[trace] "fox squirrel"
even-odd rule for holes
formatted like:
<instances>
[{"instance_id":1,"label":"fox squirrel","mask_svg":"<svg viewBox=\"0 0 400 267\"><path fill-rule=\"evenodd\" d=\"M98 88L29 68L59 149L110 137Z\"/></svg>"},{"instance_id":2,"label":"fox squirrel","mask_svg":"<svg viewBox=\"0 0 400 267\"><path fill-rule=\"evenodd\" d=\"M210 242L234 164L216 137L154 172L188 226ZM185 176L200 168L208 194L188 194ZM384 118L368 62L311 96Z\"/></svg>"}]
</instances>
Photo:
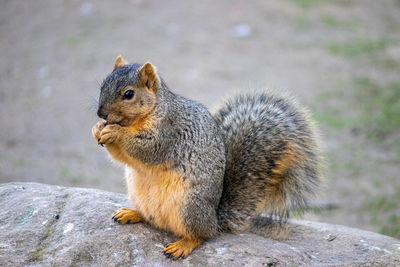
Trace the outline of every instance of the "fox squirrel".
<instances>
[{"instance_id":1,"label":"fox squirrel","mask_svg":"<svg viewBox=\"0 0 400 267\"><path fill-rule=\"evenodd\" d=\"M179 241L167 245L163 253L172 259L185 258L205 240L224 232L236 233L249 229L254 218L261 213L267 213L281 222L288 218L290 209L303 210L309 197L313 195L319 182L318 166L319 156L315 132L306 112L291 100L266 92L239 96L230 100L213 115L202 105L171 92L152 64L148 62L143 65L126 63L122 57L118 56L113 70L102 83L97 115L103 119L92 128L92 133L98 144L104 145L112 157L126 165L126 179L129 197L136 209L122 208L114 214L113 219L121 224L142 222L144 221L182 237Z\"/></svg>"}]
</instances>

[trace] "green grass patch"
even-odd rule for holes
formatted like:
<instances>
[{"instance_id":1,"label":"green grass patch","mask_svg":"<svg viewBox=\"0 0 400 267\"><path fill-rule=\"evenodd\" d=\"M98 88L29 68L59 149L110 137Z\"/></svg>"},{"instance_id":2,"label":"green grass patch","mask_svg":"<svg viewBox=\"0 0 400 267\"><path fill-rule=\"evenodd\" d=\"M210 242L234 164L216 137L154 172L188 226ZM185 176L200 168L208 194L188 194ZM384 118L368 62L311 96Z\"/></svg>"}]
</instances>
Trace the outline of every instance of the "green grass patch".
<instances>
[{"instance_id":1,"label":"green grass patch","mask_svg":"<svg viewBox=\"0 0 400 267\"><path fill-rule=\"evenodd\" d=\"M80 184L82 181L83 180L81 176L77 175L73 175L75 176L71 176L70 179L71 184L76 185Z\"/></svg>"},{"instance_id":2,"label":"green grass patch","mask_svg":"<svg viewBox=\"0 0 400 267\"><path fill-rule=\"evenodd\" d=\"M392 70L400 70L400 62L397 61L391 58L379 58L381 59L377 59L377 64L381 67L385 69Z\"/></svg>"},{"instance_id":3,"label":"green grass patch","mask_svg":"<svg viewBox=\"0 0 400 267\"><path fill-rule=\"evenodd\" d=\"M295 16L293 19L294 24L298 26L304 26L306 24L306 20L304 16Z\"/></svg>"},{"instance_id":4,"label":"green grass patch","mask_svg":"<svg viewBox=\"0 0 400 267\"><path fill-rule=\"evenodd\" d=\"M309 207L306 212L309 212L318 215L322 215L326 214L327 215L331 215L338 210L339 210L339 206L334 206L330 207ZM300 210L295 210L291 212L290 216L296 218L300 218L303 216L304 212Z\"/></svg>"},{"instance_id":5,"label":"green grass patch","mask_svg":"<svg viewBox=\"0 0 400 267\"><path fill-rule=\"evenodd\" d=\"M326 45L326 49L333 55L338 55L348 57L354 57L362 55L372 55L379 51L384 50L388 46L389 42L384 39L375 40L365 39L357 39L352 41L344 42L331 42Z\"/></svg>"},{"instance_id":6,"label":"green grass patch","mask_svg":"<svg viewBox=\"0 0 400 267\"><path fill-rule=\"evenodd\" d=\"M76 185L78 185L82 183L84 179L85 178L72 172L71 169L65 166L66 167L61 168L60 174L61 176L64 180L68 180L71 184Z\"/></svg>"},{"instance_id":7,"label":"green grass patch","mask_svg":"<svg viewBox=\"0 0 400 267\"><path fill-rule=\"evenodd\" d=\"M303 8L308 8L316 6L316 5L328 3L337 4L345 6L349 6L349 5L353 4L353 0L293 0L291 1Z\"/></svg>"},{"instance_id":8,"label":"green grass patch","mask_svg":"<svg viewBox=\"0 0 400 267\"><path fill-rule=\"evenodd\" d=\"M382 86L374 82L367 77L362 77L355 80L355 90L356 96L359 100L359 104L361 108L360 113L360 120L367 131L367 136L378 141L400 130L400 82L392 82L385 86ZM400 148L400 143L396 146Z\"/></svg>"},{"instance_id":9,"label":"green grass patch","mask_svg":"<svg viewBox=\"0 0 400 267\"><path fill-rule=\"evenodd\" d=\"M294 3L304 8L308 8L317 4L321 4L319 3L327 1L328 0L292 0Z\"/></svg>"},{"instance_id":10,"label":"green grass patch","mask_svg":"<svg viewBox=\"0 0 400 267\"><path fill-rule=\"evenodd\" d=\"M379 188L382 186L382 181L380 180L374 180L373 183L374 187Z\"/></svg>"},{"instance_id":11,"label":"green grass patch","mask_svg":"<svg viewBox=\"0 0 400 267\"><path fill-rule=\"evenodd\" d=\"M312 213L320 215L321 214L329 214L329 215L340 209L340 208L337 204L331 203L326 203L328 204L316 205L312 205L306 208L306 211ZM303 210L297 209L291 212L290 216L299 218L300 217L303 215Z\"/></svg>"},{"instance_id":12,"label":"green grass patch","mask_svg":"<svg viewBox=\"0 0 400 267\"><path fill-rule=\"evenodd\" d=\"M394 214L389 217L388 223L381 228L380 233L398 238L400 238L400 214Z\"/></svg>"},{"instance_id":13,"label":"green grass patch","mask_svg":"<svg viewBox=\"0 0 400 267\"><path fill-rule=\"evenodd\" d=\"M353 119L351 118L345 118L341 117L338 113L332 110L324 110L319 112L315 112L313 115L314 118L318 123L326 125L334 129L340 130L352 125Z\"/></svg>"},{"instance_id":14,"label":"green grass patch","mask_svg":"<svg viewBox=\"0 0 400 267\"><path fill-rule=\"evenodd\" d=\"M68 36L66 40L66 42L68 46L73 47L77 46L78 44L82 42L82 38L78 36Z\"/></svg>"},{"instance_id":15,"label":"green grass patch","mask_svg":"<svg viewBox=\"0 0 400 267\"><path fill-rule=\"evenodd\" d=\"M348 170L352 173L351 177L353 177L358 178L360 175L361 169L355 161L349 161L344 164L344 168Z\"/></svg>"},{"instance_id":16,"label":"green grass patch","mask_svg":"<svg viewBox=\"0 0 400 267\"><path fill-rule=\"evenodd\" d=\"M332 27L351 28L357 25L356 24L356 23L352 21L339 20L333 16L327 15L323 15L321 18L321 22L327 26Z\"/></svg>"},{"instance_id":17,"label":"green grass patch","mask_svg":"<svg viewBox=\"0 0 400 267\"><path fill-rule=\"evenodd\" d=\"M398 162L400 162L400 137L397 138L396 147L396 157Z\"/></svg>"},{"instance_id":18,"label":"green grass patch","mask_svg":"<svg viewBox=\"0 0 400 267\"><path fill-rule=\"evenodd\" d=\"M68 167L63 167L60 172L61 176L65 178L66 177L68 177L71 171L70 170Z\"/></svg>"},{"instance_id":19,"label":"green grass patch","mask_svg":"<svg viewBox=\"0 0 400 267\"><path fill-rule=\"evenodd\" d=\"M339 206L334 204L330 205L328 205L324 207L317 206L313 206L309 208L309 211L312 213L316 214L320 214L324 213L327 214L331 214L338 210L339 210Z\"/></svg>"},{"instance_id":20,"label":"green grass patch","mask_svg":"<svg viewBox=\"0 0 400 267\"><path fill-rule=\"evenodd\" d=\"M316 100L320 102L326 102L327 104L324 110L315 112L313 116L316 121L322 125L326 125L334 129L340 130L349 127L356 127L369 138L378 142L388 139L386 137L391 136L395 143L392 144L397 153L400 161L400 135L396 139L396 135L400 130L400 81L389 82L387 85L381 85L373 81L367 77L354 78L353 89L353 95L352 97L354 102L352 106L355 110L354 114L350 117L343 114L344 106L339 104L336 108L330 107L329 103L339 103L342 96L328 92L323 92L316 96Z\"/></svg>"},{"instance_id":21,"label":"green grass patch","mask_svg":"<svg viewBox=\"0 0 400 267\"><path fill-rule=\"evenodd\" d=\"M316 100L319 101L328 101L334 98L336 96L331 92L322 92L320 93L316 96Z\"/></svg>"},{"instance_id":22,"label":"green grass patch","mask_svg":"<svg viewBox=\"0 0 400 267\"><path fill-rule=\"evenodd\" d=\"M344 117L340 111L336 108L331 107L330 105L326 105L325 109L320 111L313 112L313 118L318 124L325 125L331 128L335 129L340 130L353 125L354 123L354 118L348 117ZM321 102L328 103L337 99L338 95L331 92L320 92L316 97L316 101Z\"/></svg>"},{"instance_id":23,"label":"green grass patch","mask_svg":"<svg viewBox=\"0 0 400 267\"><path fill-rule=\"evenodd\" d=\"M391 236L395 237L400 238L400 218L399 207L400 209L399 199L394 196L378 196L369 202L364 206L364 210L370 213L371 221L375 224L381 226L380 233ZM387 218L387 213L392 214Z\"/></svg>"},{"instance_id":24,"label":"green grass patch","mask_svg":"<svg viewBox=\"0 0 400 267\"><path fill-rule=\"evenodd\" d=\"M394 211L398 208L398 201L395 199L390 199L386 196L379 196L366 203L364 207L364 210L370 214L371 221L375 224L380 225L384 224L380 218L382 217L382 214Z\"/></svg>"}]
</instances>

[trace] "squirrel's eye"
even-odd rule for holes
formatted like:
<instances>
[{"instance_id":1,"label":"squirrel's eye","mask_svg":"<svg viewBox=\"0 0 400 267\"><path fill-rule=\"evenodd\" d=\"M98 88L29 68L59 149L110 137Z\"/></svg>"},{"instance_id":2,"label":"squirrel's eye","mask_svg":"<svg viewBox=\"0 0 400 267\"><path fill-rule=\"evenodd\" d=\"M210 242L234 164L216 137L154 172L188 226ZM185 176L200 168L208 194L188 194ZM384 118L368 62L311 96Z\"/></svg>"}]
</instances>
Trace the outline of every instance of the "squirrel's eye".
<instances>
[{"instance_id":1,"label":"squirrel's eye","mask_svg":"<svg viewBox=\"0 0 400 267\"><path fill-rule=\"evenodd\" d=\"M129 100L130 98L131 100L134 95L134 91L132 90L128 90L124 93L123 98L124 99Z\"/></svg>"}]
</instances>

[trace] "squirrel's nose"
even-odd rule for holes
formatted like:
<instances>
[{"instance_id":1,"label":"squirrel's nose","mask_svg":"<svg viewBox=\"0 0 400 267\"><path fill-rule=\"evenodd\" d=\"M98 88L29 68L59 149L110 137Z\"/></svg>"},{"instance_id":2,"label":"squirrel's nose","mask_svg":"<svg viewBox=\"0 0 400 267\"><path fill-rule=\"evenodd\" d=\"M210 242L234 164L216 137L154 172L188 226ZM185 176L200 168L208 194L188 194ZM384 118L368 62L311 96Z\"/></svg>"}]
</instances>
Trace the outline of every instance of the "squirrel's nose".
<instances>
[{"instance_id":1,"label":"squirrel's nose","mask_svg":"<svg viewBox=\"0 0 400 267\"><path fill-rule=\"evenodd\" d=\"M105 111L105 110L104 106L99 106L97 113L98 117L103 118L101 119L107 120L107 115L108 115Z\"/></svg>"}]
</instances>

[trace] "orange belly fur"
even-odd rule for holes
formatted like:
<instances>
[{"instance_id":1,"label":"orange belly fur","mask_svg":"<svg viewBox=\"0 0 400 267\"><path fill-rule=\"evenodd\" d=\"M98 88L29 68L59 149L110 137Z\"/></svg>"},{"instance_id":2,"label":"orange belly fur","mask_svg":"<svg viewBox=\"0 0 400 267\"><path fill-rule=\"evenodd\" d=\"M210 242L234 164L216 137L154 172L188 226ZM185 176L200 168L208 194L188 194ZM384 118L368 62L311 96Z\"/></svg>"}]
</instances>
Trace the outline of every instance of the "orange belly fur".
<instances>
[{"instance_id":1,"label":"orange belly fur","mask_svg":"<svg viewBox=\"0 0 400 267\"><path fill-rule=\"evenodd\" d=\"M145 219L154 225L162 229L170 231L180 236L189 236L184 226L181 211L185 201L187 192L183 179L175 172L169 170L164 166L146 166L145 164L136 162L134 169L126 166L126 180L128 188L128 193L131 201L135 208L142 214Z\"/></svg>"},{"instance_id":2,"label":"orange belly fur","mask_svg":"<svg viewBox=\"0 0 400 267\"><path fill-rule=\"evenodd\" d=\"M129 197L133 205L147 221L158 227L172 232L180 236L184 236L188 237L189 235L184 226L181 211L185 204L187 193L187 187L182 177L177 173L169 169L169 164L153 165L148 165L131 157L118 143L114 143L105 145L112 158L125 164L126 166L126 179ZM151 119L145 123L129 127L129 131L133 133L137 133L152 124Z\"/></svg>"}]
</instances>

